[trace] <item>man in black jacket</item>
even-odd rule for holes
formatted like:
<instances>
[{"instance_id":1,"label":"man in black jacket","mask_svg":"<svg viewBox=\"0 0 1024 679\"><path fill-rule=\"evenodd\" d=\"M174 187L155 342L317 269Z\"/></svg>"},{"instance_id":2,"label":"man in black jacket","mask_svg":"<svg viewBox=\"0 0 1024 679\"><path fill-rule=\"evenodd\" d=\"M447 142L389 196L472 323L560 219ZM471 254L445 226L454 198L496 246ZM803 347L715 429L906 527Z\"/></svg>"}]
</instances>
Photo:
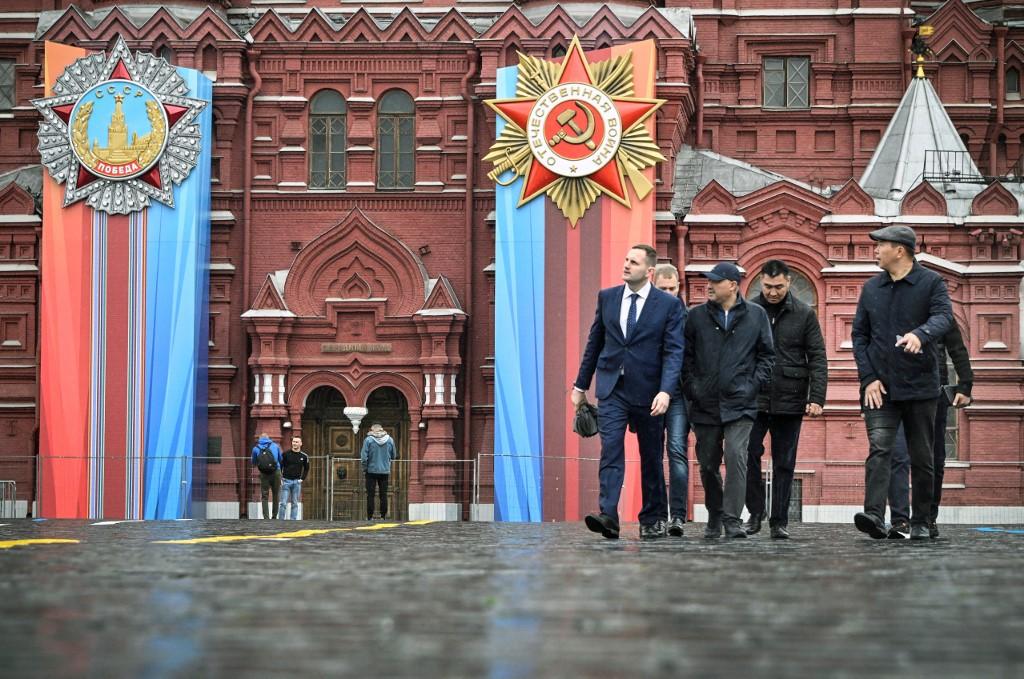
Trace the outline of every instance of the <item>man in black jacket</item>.
<instances>
[{"instance_id":1,"label":"man in black jacket","mask_svg":"<svg viewBox=\"0 0 1024 679\"><path fill-rule=\"evenodd\" d=\"M932 504L927 523L930 537L938 537L937 519L941 495L946 455L945 436L948 407L963 408L970 404L974 377L969 358L969 354L957 324L954 322L952 329L936 344L936 354L939 360L940 381L943 386L950 383L948 369L945 359L947 353L952 361L957 377L957 385L950 389L951 399L946 397L945 386L938 396L934 428L933 451L934 480ZM904 429L900 426L893 447L889 498L891 522L889 537L895 539L908 538L910 531L909 490L910 457Z\"/></svg>"},{"instance_id":2,"label":"man in black jacket","mask_svg":"<svg viewBox=\"0 0 1024 679\"><path fill-rule=\"evenodd\" d=\"M776 358L771 383L758 397L758 412L749 438L746 501L750 517L745 527L747 534L752 536L760 531L765 512L764 486L761 482L761 458L764 452L765 433L771 433L772 477L772 498L769 522L771 538L788 539L788 511L800 432L803 416L817 417L821 415L825 401L828 369L825 346L817 316L811 307L795 298L790 292L792 277L789 267L782 260L769 260L762 269L761 292L750 300L766 310L771 326Z\"/></svg>"},{"instance_id":3,"label":"man in black jacket","mask_svg":"<svg viewBox=\"0 0 1024 679\"><path fill-rule=\"evenodd\" d=\"M684 331L684 356L681 380L683 392L690 402L689 416L696 433L696 449L709 518L704 538L719 538L724 524L728 538L746 538L740 518L746 491L747 451L749 435L757 412L757 393L770 383L775 354L767 315L761 307L745 301L739 291L740 271L734 263L721 262L704 275L710 279L707 302L690 311ZM724 455L727 473L724 491L719 469Z\"/></svg>"},{"instance_id":4,"label":"man in black jacket","mask_svg":"<svg viewBox=\"0 0 1024 679\"><path fill-rule=\"evenodd\" d=\"M291 506L291 519L296 521L299 517L299 508L302 496L302 482L306 479L309 469L309 462L308 455L302 451L302 438L296 434L291 441L291 449L282 455L282 494L278 513L281 519L286 519L286 510L290 500Z\"/></svg>"},{"instance_id":5,"label":"man in black jacket","mask_svg":"<svg viewBox=\"0 0 1024 679\"><path fill-rule=\"evenodd\" d=\"M861 399L869 443L869 454L865 467L865 511L855 515L854 520L858 529L879 540L889 535L883 519L889 490L892 445L900 422L904 426L909 444L912 469L913 491L910 539L928 538L927 518L931 510L934 479L932 451L937 396L940 388L935 343L951 329L953 322L951 305L944 281L939 275L922 267L915 259L916 235L911 228L899 225L876 230L869 235L877 243L875 249L876 260L883 271L866 282L860 295L852 330L852 341L861 387Z\"/></svg>"}]
</instances>

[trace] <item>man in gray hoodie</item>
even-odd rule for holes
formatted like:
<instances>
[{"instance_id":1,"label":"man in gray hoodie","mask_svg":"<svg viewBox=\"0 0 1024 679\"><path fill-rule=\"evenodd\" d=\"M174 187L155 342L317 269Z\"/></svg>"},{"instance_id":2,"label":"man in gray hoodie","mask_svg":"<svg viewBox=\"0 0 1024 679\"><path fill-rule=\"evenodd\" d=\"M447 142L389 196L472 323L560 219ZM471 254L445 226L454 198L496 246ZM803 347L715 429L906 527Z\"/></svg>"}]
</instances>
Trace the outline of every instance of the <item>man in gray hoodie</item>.
<instances>
[{"instance_id":1,"label":"man in gray hoodie","mask_svg":"<svg viewBox=\"0 0 1024 679\"><path fill-rule=\"evenodd\" d=\"M361 450L361 466L366 478L367 507L367 520L372 520L375 490L379 492L380 519L384 519L387 514L387 502L388 484L392 461L398 458L397 452L393 439L383 429L381 423L373 423L370 428L369 434L364 441Z\"/></svg>"}]
</instances>

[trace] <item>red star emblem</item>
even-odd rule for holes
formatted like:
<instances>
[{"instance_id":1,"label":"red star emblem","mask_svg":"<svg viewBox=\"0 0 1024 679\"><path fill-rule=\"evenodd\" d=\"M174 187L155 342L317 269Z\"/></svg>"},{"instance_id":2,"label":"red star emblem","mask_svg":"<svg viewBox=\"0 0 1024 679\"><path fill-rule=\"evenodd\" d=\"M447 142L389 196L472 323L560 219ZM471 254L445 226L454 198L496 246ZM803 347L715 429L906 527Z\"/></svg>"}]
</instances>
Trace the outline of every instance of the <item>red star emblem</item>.
<instances>
[{"instance_id":1,"label":"red star emblem","mask_svg":"<svg viewBox=\"0 0 1024 679\"><path fill-rule=\"evenodd\" d=\"M571 173L581 170L578 176L588 178L596 184L602 192L624 205L630 205L623 173L622 160L617 156L591 173L586 173L586 163L568 165ZM578 38L574 38L561 64L555 87L550 92L556 91L560 86L575 84L596 86L590 65L580 46ZM538 158L538 152L532 152L533 156L523 184L520 205L530 201L567 177L578 175L557 173ZM642 123L662 105L663 100L608 96L621 121L620 134L624 135L634 126ZM502 118L525 133L529 128L531 115L540 98L526 97L487 102ZM545 140L549 133L562 127L562 116L557 115L560 107L555 107L547 117L544 126ZM561 105L562 111L575 106L579 112L587 114L588 121L592 119L595 107L584 100L577 103L571 100ZM572 132L580 132L579 125L563 129L550 139L553 148L558 135L582 138ZM548 153L548 148L538 148L540 153ZM571 119L576 111L566 114Z\"/></svg>"}]
</instances>

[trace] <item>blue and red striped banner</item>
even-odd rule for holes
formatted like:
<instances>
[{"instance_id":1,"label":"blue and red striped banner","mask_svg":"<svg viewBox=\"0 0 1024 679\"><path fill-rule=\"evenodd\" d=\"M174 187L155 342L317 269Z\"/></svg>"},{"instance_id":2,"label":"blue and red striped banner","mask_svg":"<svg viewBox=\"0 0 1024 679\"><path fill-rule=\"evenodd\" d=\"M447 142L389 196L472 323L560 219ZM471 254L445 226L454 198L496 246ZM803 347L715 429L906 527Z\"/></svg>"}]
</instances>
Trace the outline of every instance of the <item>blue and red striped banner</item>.
<instances>
[{"instance_id":1,"label":"blue and red striped banner","mask_svg":"<svg viewBox=\"0 0 1024 679\"><path fill-rule=\"evenodd\" d=\"M44 173L42 259L40 390L40 516L58 518L168 519L191 516L193 459L205 456L210 178L212 107L207 105L196 120L202 134L200 162L174 192L175 208L156 203L131 215L108 215L77 203L63 208L64 190ZM87 51L47 42L44 78L48 97L59 74ZM195 98L212 101L212 82L196 70L177 68Z\"/></svg>"},{"instance_id":2,"label":"blue and red striped banner","mask_svg":"<svg viewBox=\"0 0 1024 679\"><path fill-rule=\"evenodd\" d=\"M508 521L577 520L597 507L597 459L600 454L599 438L581 439L572 432L573 409L568 399L601 288L621 283L621 265L627 250L635 243L654 243L654 191L642 200L632 194L630 209L606 197L590 208L574 229L550 200L540 197L518 208L523 179L496 188L495 410L495 519ZM654 97L656 48L652 40L586 53L591 63L632 52L635 97ZM636 440L627 436L627 473L620 506L621 517L635 516L640 505ZM508 67L497 70L497 98L515 97L519 67ZM655 173L651 167L643 173L653 182ZM644 123L653 134L654 116ZM497 135L505 124L499 116Z\"/></svg>"}]
</instances>

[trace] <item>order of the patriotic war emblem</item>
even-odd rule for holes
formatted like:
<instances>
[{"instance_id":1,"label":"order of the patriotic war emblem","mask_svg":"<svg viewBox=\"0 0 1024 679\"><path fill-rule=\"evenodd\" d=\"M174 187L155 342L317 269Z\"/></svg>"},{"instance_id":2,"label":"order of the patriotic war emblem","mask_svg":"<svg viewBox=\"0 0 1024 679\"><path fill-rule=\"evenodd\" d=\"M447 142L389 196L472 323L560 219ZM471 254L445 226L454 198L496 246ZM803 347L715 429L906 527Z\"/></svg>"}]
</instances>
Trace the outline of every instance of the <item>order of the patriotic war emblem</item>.
<instances>
[{"instance_id":1,"label":"order of the patriotic war emblem","mask_svg":"<svg viewBox=\"0 0 1024 679\"><path fill-rule=\"evenodd\" d=\"M483 160L495 164L488 177L504 187L523 177L520 206L546 193L574 226L602 193L629 208L631 204L626 185L632 185L636 195L643 200L654 188L642 171L665 159L645 124L665 100L635 97L632 52L591 64L580 47L578 37L574 37L561 63L545 61L521 53L515 98L485 101L505 122L503 130Z\"/></svg>"},{"instance_id":2,"label":"order of the patriotic war emblem","mask_svg":"<svg viewBox=\"0 0 1024 679\"><path fill-rule=\"evenodd\" d=\"M200 129L196 119L208 102L185 96L190 92L182 76L162 58L139 51L133 55L120 37L112 51L80 58L67 68L53 86L54 96L31 101L44 117L39 124L39 154L53 179L65 185L64 206L83 200L94 209L111 214L126 214L146 208L152 199L173 207L173 186L184 181L197 164L201 148Z\"/></svg>"}]
</instances>

